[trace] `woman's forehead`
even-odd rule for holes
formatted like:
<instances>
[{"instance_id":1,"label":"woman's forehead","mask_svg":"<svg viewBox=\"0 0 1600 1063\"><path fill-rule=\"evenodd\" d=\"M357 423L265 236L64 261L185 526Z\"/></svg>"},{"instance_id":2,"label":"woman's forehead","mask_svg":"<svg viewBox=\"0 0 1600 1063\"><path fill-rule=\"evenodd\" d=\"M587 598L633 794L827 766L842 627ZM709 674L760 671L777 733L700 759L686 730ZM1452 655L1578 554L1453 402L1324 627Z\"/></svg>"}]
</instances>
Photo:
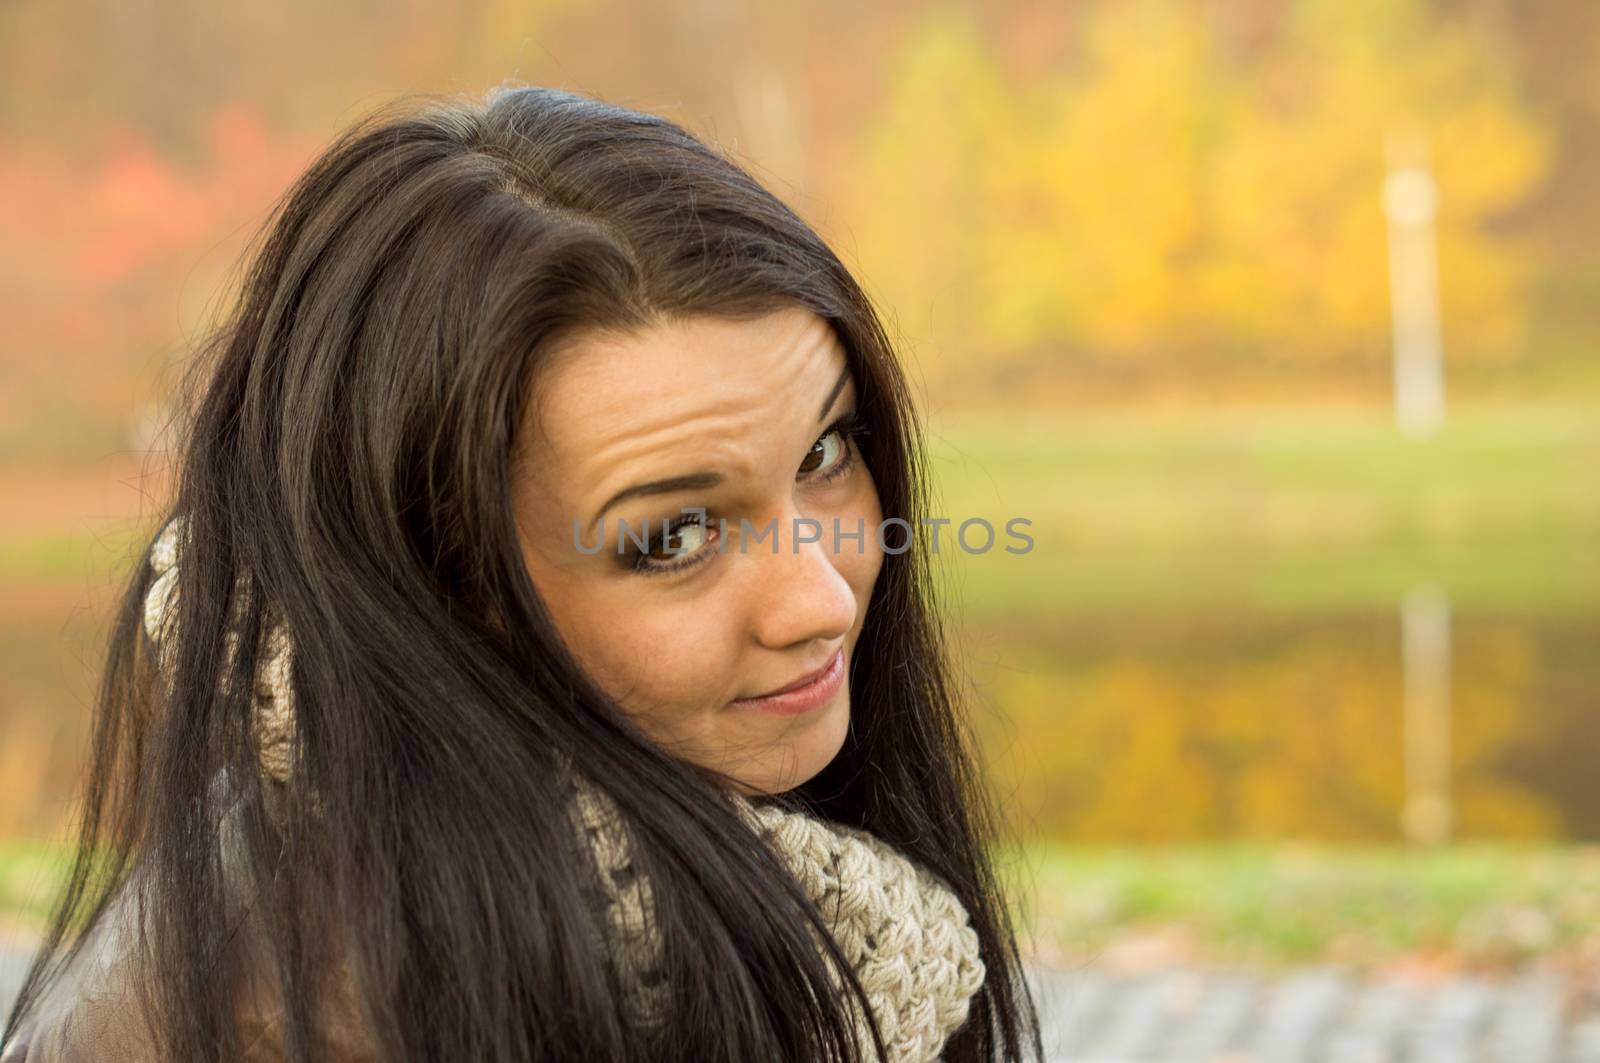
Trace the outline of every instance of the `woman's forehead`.
<instances>
[{"instance_id":1,"label":"woman's forehead","mask_svg":"<svg viewBox=\"0 0 1600 1063\"><path fill-rule=\"evenodd\" d=\"M537 460L554 461L574 472L595 470L673 448L681 439L733 442L811 429L848 379L848 360L830 324L808 311L788 309L744 322L715 318L692 318L629 335L601 334L570 340L546 367L531 418Z\"/></svg>"}]
</instances>

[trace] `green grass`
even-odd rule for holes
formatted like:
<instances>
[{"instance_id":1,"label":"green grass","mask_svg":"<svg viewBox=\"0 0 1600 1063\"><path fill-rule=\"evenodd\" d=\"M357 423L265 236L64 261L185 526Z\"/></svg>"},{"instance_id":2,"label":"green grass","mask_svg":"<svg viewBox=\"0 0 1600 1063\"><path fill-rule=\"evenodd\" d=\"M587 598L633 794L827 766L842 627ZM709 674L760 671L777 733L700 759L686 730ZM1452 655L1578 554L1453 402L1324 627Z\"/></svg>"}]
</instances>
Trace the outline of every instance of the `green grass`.
<instances>
[{"instance_id":1,"label":"green grass","mask_svg":"<svg viewBox=\"0 0 1600 1063\"><path fill-rule=\"evenodd\" d=\"M1087 847L1040 843L1012 852L1002 861L1003 875L1022 899L1025 935L1036 957L1066 963L1088 963L1112 944L1157 930L1176 931L1187 940L1193 961L1226 965L1271 966L1334 962L1368 970L1426 955L1432 962L1479 969L1511 968L1528 960L1600 946L1600 846L1465 845L1426 852L1375 846L1213 844L1137 848ZM39 930L67 870L65 849L45 842L0 839L0 924Z\"/></svg>"},{"instance_id":2,"label":"green grass","mask_svg":"<svg viewBox=\"0 0 1600 1063\"><path fill-rule=\"evenodd\" d=\"M1433 962L1480 969L1513 967L1530 959L1600 945L1600 847L1469 845L1422 852L1390 847L1222 844L1146 848L1092 848L1039 844L1013 855L1007 865L1020 880L1038 953L1064 962L1084 962L1117 940L1158 929L1180 932L1201 962L1272 966L1327 961L1371 969L1425 956Z\"/></svg>"},{"instance_id":3,"label":"green grass","mask_svg":"<svg viewBox=\"0 0 1600 1063\"><path fill-rule=\"evenodd\" d=\"M78 581L107 578L113 573L124 573L133 562L147 522L140 522L138 527L112 525L109 530L94 532L86 530L11 536L0 532L0 581Z\"/></svg>"},{"instance_id":4,"label":"green grass","mask_svg":"<svg viewBox=\"0 0 1600 1063\"><path fill-rule=\"evenodd\" d=\"M936 515L962 520L983 516L1000 532L997 546L979 557L956 547L953 524L941 532L946 575L957 605L979 617L1244 605L1287 611L1390 606L1418 582L1439 585L1457 607L1528 613L1582 612L1600 603L1600 393L1589 398L1458 405L1437 437L1420 442L1398 434L1386 409L1127 410L1094 414L967 415L931 421L930 453L939 499ZM68 581L106 577L129 560L135 528L10 538L0 531L0 579ZM1004 524L1013 515L1029 518L1035 545L1027 555L1007 555Z\"/></svg>"},{"instance_id":5,"label":"green grass","mask_svg":"<svg viewBox=\"0 0 1600 1063\"><path fill-rule=\"evenodd\" d=\"M1420 442L1398 434L1384 410L1250 410L1239 413L1194 411L956 419L935 426L929 450L945 517L983 516L1000 530L1012 515L1030 518L1035 546L1025 555L1007 555L998 546L982 556L961 552L944 529L947 580L961 605L978 616L1247 604L1295 611L1393 604L1416 583L1436 583L1459 606L1542 613L1592 609L1600 598L1600 402L1485 404L1455 409L1440 435Z\"/></svg>"},{"instance_id":6,"label":"green grass","mask_svg":"<svg viewBox=\"0 0 1600 1063\"><path fill-rule=\"evenodd\" d=\"M58 844L33 839L0 839L0 927L17 926L32 930L42 928L70 869L70 851Z\"/></svg>"}]
</instances>

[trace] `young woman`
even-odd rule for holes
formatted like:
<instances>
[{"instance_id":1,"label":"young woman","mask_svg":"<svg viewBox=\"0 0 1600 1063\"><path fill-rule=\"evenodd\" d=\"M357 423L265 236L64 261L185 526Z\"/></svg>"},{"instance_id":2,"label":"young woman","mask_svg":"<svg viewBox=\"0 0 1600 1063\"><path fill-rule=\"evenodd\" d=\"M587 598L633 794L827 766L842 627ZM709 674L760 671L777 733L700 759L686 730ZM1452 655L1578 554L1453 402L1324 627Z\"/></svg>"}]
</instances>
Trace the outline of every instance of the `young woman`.
<instances>
[{"instance_id":1,"label":"young woman","mask_svg":"<svg viewBox=\"0 0 1600 1063\"><path fill-rule=\"evenodd\" d=\"M174 505L129 584L108 649L77 861L53 925L5 1029L5 1063L65 1060L1012 1060L1039 1056L1037 1024L990 858L997 822L958 712L930 578L921 433L889 341L860 287L814 232L744 171L669 121L559 91L515 87L482 102L392 106L343 135L290 190L255 253L235 312L198 359Z\"/></svg>"}]
</instances>

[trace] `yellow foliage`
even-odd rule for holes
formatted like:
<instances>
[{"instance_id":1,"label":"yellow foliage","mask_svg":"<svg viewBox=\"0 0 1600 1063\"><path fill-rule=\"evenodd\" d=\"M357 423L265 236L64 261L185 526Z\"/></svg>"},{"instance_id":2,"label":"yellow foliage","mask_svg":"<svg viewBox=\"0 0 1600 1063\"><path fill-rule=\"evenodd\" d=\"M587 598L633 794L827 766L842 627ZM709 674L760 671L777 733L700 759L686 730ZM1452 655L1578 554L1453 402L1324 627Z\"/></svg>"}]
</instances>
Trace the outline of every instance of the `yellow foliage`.
<instances>
[{"instance_id":1,"label":"yellow foliage","mask_svg":"<svg viewBox=\"0 0 1600 1063\"><path fill-rule=\"evenodd\" d=\"M976 24L959 10L936 8L891 67L887 102L867 131L847 204L862 269L936 372L956 359L1092 348L1129 357L1175 357L1198 346L1300 359L1386 354L1389 341L1386 233L1380 198L1387 137L1411 129L1425 133L1440 194L1438 240L1447 348L1453 356L1500 357L1516 349L1532 261L1488 223L1529 196L1550 165L1551 139L1522 104L1513 72L1489 38L1415 0L1294 0L1280 36L1256 55L1224 56L1212 21L1188 0L1127 0L1093 5L1074 60L1026 84L1009 77Z\"/></svg>"}]
</instances>

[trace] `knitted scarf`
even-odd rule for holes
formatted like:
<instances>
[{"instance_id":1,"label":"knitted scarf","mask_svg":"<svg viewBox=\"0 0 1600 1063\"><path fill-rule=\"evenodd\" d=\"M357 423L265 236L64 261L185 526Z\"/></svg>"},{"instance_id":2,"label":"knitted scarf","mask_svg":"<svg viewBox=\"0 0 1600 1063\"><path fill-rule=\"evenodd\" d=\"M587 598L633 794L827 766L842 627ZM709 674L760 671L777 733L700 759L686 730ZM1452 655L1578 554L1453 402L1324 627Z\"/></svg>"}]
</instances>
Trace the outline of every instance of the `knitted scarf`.
<instances>
[{"instance_id":1,"label":"knitted scarf","mask_svg":"<svg viewBox=\"0 0 1600 1063\"><path fill-rule=\"evenodd\" d=\"M966 1020L971 999L986 978L978 941L964 906L942 881L870 833L789 810L755 804L735 794L735 806L781 860L816 907L867 996L888 1051L883 1063L923 1063L935 1060L951 1034ZM625 1006L647 1030L662 1024L670 989L661 971L661 943L655 932L651 883L632 867L632 841L618 810L603 790L570 772L568 819L593 856L596 867L596 903L605 909L608 931L604 947L628 990ZM291 777L295 724L290 681L293 647L288 629L269 604L253 691L253 721L262 772L272 783L287 784ZM149 550L155 577L145 599L144 623L163 673L169 672L184 517L170 520ZM864 1058L874 1058L868 1025L838 971L829 964L836 989L850 1008ZM236 653L238 632L227 633L227 654Z\"/></svg>"}]
</instances>

